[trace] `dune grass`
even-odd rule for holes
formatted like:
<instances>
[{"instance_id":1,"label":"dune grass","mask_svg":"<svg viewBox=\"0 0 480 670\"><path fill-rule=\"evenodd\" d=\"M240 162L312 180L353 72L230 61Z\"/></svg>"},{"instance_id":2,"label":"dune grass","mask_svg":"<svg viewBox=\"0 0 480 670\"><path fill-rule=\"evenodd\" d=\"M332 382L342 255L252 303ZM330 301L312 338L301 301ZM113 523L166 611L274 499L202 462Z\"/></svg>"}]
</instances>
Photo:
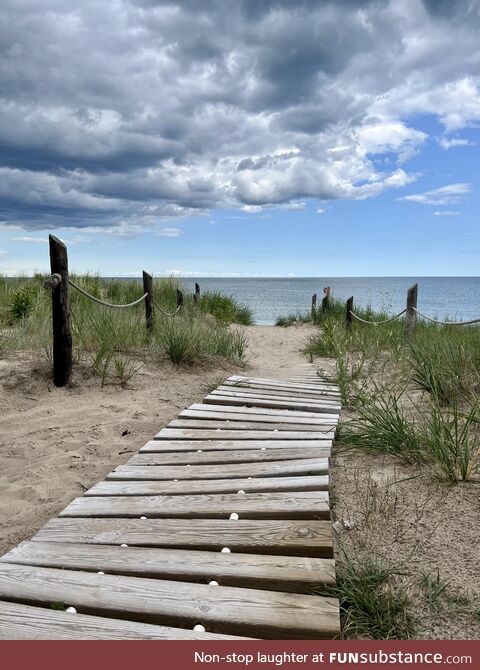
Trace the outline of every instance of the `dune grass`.
<instances>
[{"instance_id":1,"label":"dune grass","mask_svg":"<svg viewBox=\"0 0 480 670\"><path fill-rule=\"evenodd\" d=\"M151 336L147 337L144 302L127 309L114 309L98 305L71 288L71 313L75 363L87 364L99 375L102 385L113 382L125 387L145 364L167 359L178 365L212 361L221 359L239 363L245 358L246 338L240 330L233 328L232 324L250 324L253 320L250 310L230 297L216 293L204 292L199 306L194 304L192 295L184 295L184 304L177 316L166 316L155 309L155 327ZM42 286L46 277L37 274L33 277L0 278L0 355L21 351L35 351L51 361L51 296ZM104 279L97 275L71 275L76 284L97 298L113 304L125 304L135 301L144 291L140 280ZM174 312L177 304L177 289L184 291L178 278L154 279L155 299L165 312Z\"/></svg>"},{"instance_id":2,"label":"dune grass","mask_svg":"<svg viewBox=\"0 0 480 670\"><path fill-rule=\"evenodd\" d=\"M324 319L319 329L306 342L305 352L312 361L314 357L330 357L335 359L335 371L329 377L339 385L343 401L355 410L353 419L342 425L340 441L346 445L364 449L376 454L388 454L410 464L424 464L436 476L450 483L470 480L480 472L480 411L478 399L480 388L480 328L473 326L439 326L418 321L414 340L406 340L404 319L376 326L353 322L351 330L346 329L345 315L337 306ZM369 312L369 320L381 321L384 314Z\"/></svg>"},{"instance_id":3,"label":"dune grass","mask_svg":"<svg viewBox=\"0 0 480 670\"><path fill-rule=\"evenodd\" d=\"M339 598L343 624L343 637L357 639L411 639L415 634L415 623L410 613L410 602L408 592L396 578L402 571L385 567L381 561L373 557L357 562L345 555L337 563L337 585L328 589L319 590L323 595Z\"/></svg>"}]
</instances>

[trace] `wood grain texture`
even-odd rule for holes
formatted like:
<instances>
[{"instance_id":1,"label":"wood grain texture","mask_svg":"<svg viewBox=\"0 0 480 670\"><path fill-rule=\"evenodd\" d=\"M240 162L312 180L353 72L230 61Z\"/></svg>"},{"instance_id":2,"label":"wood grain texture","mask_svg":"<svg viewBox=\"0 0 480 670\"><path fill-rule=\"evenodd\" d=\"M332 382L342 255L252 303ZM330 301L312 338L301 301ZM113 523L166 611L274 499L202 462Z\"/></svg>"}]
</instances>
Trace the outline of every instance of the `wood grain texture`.
<instances>
[{"instance_id":1,"label":"wood grain texture","mask_svg":"<svg viewBox=\"0 0 480 670\"><path fill-rule=\"evenodd\" d=\"M288 380L282 380L270 378L253 378L242 376L233 375L226 380L223 384L232 384L236 385L249 384L264 384L271 385L277 388L291 388L295 387L301 390L320 390L329 391L335 393L339 393L338 385L322 382L317 383L313 381L311 382L307 380L303 381Z\"/></svg>"},{"instance_id":2,"label":"wood grain texture","mask_svg":"<svg viewBox=\"0 0 480 670\"><path fill-rule=\"evenodd\" d=\"M334 391L311 388L303 388L292 386L277 386L264 382L243 384L226 382L215 389L220 391L224 390L235 391L243 393L258 393L273 394L280 397L281 396L318 399L319 400L326 399L340 401L340 391Z\"/></svg>"},{"instance_id":3,"label":"wood grain texture","mask_svg":"<svg viewBox=\"0 0 480 670\"><path fill-rule=\"evenodd\" d=\"M334 440L334 427L320 430L298 429L291 430L283 429L279 430L275 425L269 426L269 430L254 428L251 423L245 428L246 424L243 424L244 428L242 433L241 423L235 425L236 430L229 428L230 424L223 422L217 422L222 428L215 426L210 422L206 424L202 423L202 427L179 428L175 427L165 428L155 435L155 440L172 440L176 439L185 440L273 440L321 440L325 439ZM256 426L265 424L252 424Z\"/></svg>"},{"instance_id":4,"label":"wood grain texture","mask_svg":"<svg viewBox=\"0 0 480 670\"><path fill-rule=\"evenodd\" d=\"M235 463L272 461L277 460L287 460L303 458L330 457L330 447L305 446L300 448L266 449L261 448L245 450L209 451L180 452L156 453L139 453L130 458L126 465L162 465L201 464L223 464L227 465Z\"/></svg>"},{"instance_id":5,"label":"wood grain texture","mask_svg":"<svg viewBox=\"0 0 480 670\"><path fill-rule=\"evenodd\" d=\"M230 493L242 490L253 492L280 491L319 491L328 490L329 484L329 475L311 476L300 477L272 477L208 480L154 481L124 481L106 480L98 483L85 492L84 496L147 495L182 495L186 493L194 494L201 493Z\"/></svg>"},{"instance_id":6,"label":"wood grain texture","mask_svg":"<svg viewBox=\"0 0 480 670\"><path fill-rule=\"evenodd\" d=\"M241 420L240 415L232 416L229 418L216 418L210 414L210 418L201 418L197 419L191 416L186 416L170 421L166 428L202 429L215 430L228 430L246 433L250 431L263 430L278 431L279 434L282 431L312 432L319 431L331 432L336 429L337 421L326 423L318 423L314 424L304 423L277 422L271 423L268 417L262 417L262 421L256 421L252 419ZM278 436L275 432L273 436Z\"/></svg>"},{"instance_id":7,"label":"wood grain texture","mask_svg":"<svg viewBox=\"0 0 480 670\"><path fill-rule=\"evenodd\" d=\"M317 446L317 448L330 449L334 440L279 440L252 440L248 439L240 440L220 440L222 439L200 441L196 440L149 440L140 450L140 454L178 452L182 451L189 452L197 452L199 448L204 452L245 450L274 449L301 449L307 447Z\"/></svg>"},{"instance_id":8,"label":"wood grain texture","mask_svg":"<svg viewBox=\"0 0 480 670\"><path fill-rule=\"evenodd\" d=\"M286 423L305 423L315 425L323 425L338 421L338 415L335 413L330 413L320 414L316 412L307 412L282 409L277 409L246 407L245 405L238 407L233 405L228 407L212 404L194 403L180 413L179 417L193 416L195 418L210 418L211 414L219 414L223 415L215 418L230 419L232 415L239 416L234 420L242 420L267 421Z\"/></svg>"},{"instance_id":9,"label":"wood grain texture","mask_svg":"<svg viewBox=\"0 0 480 670\"><path fill-rule=\"evenodd\" d=\"M192 519L219 518L228 519L231 513L236 512L243 519L267 519L271 518L290 519L330 519L330 510L327 492L285 492L181 495L173 496L164 495L152 496L130 496L80 497L73 500L58 516L63 517L110 517L137 518L144 516L151 518L188 518Z\"/></svg>"},{"instance_id":10,"label":"wood grain texture","mask_svg":"<svg viewBox=\"0 0 480 670\"><path fill-rule=\"evenodd\" d=\"M249 638L211 633L196 632L192 630L140 623L132 621L79 614L74 615L40 606L32 606L2 601L0 605L0 640L233 640L254 639Z\"/></svg>"},{"instance_id":11,"label":"wood grain texture","mask_svg":"<svg viewBox=\"0 0 480 670\"><path fill-rule=\"evenodd\" d=\"M204 403L209 404L232 405L241 405L249 407L261 407L273 409L286 409L324 413L339 413L341 407L338 402L328 402L321 400L303 399L299 398L285 397L268 394L260 394L244 393L236 391L231 392L219 391L214 391L204 398Z\"/></svg>"},{"instance_id":12,"label":"wood grain texture","mask_svg":"<svg viewBox=\"0 0 480 670\"><path fill-rule=\"evenodd\" d=\"M213 519L192 521L180 519L149 519L145 520L133 519L108 519L56 518L49 521L32 539L36 541L50 541L101 544L166 547L206 549L219 551L223 547L229 547L232 551L332 558L332 540L330 521L245 520L229 521Z\"/></svg>"},{"instance_id":13,"label":"wood grain texture","mask_svg":"<svg viewBox=\"0 0 480 670\"><path fill-rule=\"evenodd\" d=\"M207 583L213 579L225 586L235 586L296 592L306 592L320 585L333 585L335 581L335 563L333 559L232 553L206 551L129 547L127 552L124 548L105 545L86 545L70 543L38 542L24 542L0 559L3 562L33 566L106 572L108 573Z\"/></svg>"},{"instance_id":14,"label":"wood grain texture","mask_svg":"<svg viewBox=\"0 0 480 670\"><path fill-rule=\"evenodd\" d=\"M145 622L193 628L196 623L203 623L209 631L269 638L331 638L339 633L339 612L338 601L323 597L222 586L212 587L207 585L115 575L101 575L85 572L0 563L0 598L40 603L59 601L75 607L79 613L100 613L111 617L121 612L122 617L132 616Z\"/></svg>"},{"instance_id":15,"label":"wood grain texture","mask_svg":"<svg viewBox=\"0 0 480 670\"><path fill-rule=\"evenodd\" d=\"M307 474L328 474L328 459L316 458L314 459L303 459L284 461L270 461L266 463L251 463L231 464L226 467L222 465L162 466L133 466L121 465L108 475L107 479L155 480L160 479L166 480L175 479L207 479L257 477L270 477L282 475Z\"/></svg>"}]
</instances>

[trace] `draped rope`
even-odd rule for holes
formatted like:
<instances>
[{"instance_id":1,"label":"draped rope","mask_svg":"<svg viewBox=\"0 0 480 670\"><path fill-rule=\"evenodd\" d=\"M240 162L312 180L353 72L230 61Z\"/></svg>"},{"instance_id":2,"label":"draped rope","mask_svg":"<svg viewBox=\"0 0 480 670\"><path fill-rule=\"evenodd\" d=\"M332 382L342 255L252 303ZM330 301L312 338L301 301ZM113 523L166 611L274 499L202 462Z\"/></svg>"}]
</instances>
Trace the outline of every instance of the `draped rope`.
<instances>
[{"instance_id":1,"label":"draped rope","mask_svg":"<svg viewBox=\"0 0 480 670\"><path fill-rule=\"evenodd\" d=\"M166 316L174 316L178 313L181 308L181 304L177 306L176 310L173 312L168 312L163 309L158 303L155 298L154 303L157 308L160 312Z\"/></svg>"},{"instance_id":2,"label":"draped rope","mask_svg":"<svg viewBox=\"0 0 480 670\"><path fill-rule=\"evenodd\" d=\"M366 324L373 325L385 324L393 321L403 315L406 312L406 308L399 313L387 319L379 321L372 321L366 320L362 318L357 315L351 310L350 311L351 315L356 319L361 322Z\"/></svg>"},{"instance_id":3,"label":"draped rope","mask_svg":"<svg viewBox=\"0 0 480 670\"><path fill-rule=\"evenodd\" d=\"M146 293L137 300L127 304L115 304L104 301L94 296L86 291L69 279L69 284L80 293L91 300L101 305L112 308L126 308L134 306L142 302L146 297L149 293Z\"/></svg>"},{"instance_id":4,"label":"draped rope","mask_svg":"<svg viewBox=\"0 0 480 670\"><path fill-rule=\"evenodd\" d=\"M416 312L417 315L433 323L440 325L458 326L469 325L480 323L480 318L474 319L473 320L456 322L436 320L420 312L416 307L411 308Z\"/></svg>"}]
</instances>

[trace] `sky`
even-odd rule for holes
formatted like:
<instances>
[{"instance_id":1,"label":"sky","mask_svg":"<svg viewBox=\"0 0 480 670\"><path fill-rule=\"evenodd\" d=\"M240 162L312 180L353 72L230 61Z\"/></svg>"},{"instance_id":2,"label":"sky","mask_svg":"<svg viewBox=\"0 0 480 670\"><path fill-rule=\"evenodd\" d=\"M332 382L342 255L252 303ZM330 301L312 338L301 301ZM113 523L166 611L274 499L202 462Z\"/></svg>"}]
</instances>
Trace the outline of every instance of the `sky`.
<instances>
[{"instance_id":1,"label":"sky","mask_svg":"<svg viewBox=\"0 0 480 670\"><path fill-rule=\"evenodd\" d=\"M72 271L137 277L143 268L157 275L177 273L188 276L479 276L480 260L479 194L480 98L480 0L185 0L181 3L158 0L3 0L0 18L0 274L10 275L48 270L48 233L66 242Z\"/></svg>"}]
</instances>

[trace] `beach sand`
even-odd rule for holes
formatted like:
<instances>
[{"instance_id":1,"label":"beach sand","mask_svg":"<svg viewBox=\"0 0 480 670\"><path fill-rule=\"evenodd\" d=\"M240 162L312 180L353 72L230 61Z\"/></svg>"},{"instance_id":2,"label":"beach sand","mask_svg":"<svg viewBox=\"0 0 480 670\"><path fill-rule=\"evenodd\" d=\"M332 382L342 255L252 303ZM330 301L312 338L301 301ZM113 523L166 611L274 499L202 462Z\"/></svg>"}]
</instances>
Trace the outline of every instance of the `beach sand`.
<instances>
[{"instance_id":1,"label":"beach sand","mask_svg":"<svg viewBox=\"0 0 480 670\"><path fill-rule=\"evenodd\" d=\"M117 385L100 386L100 380L86 368L76 367L71 388L59 389L52 385L50 367L36 355L21 354L0 361L0 554L5 552L21 541L30 537L50 518L56 515L74 498L103 478L116 466L126 461L186 406L198 401L231 374L283 377L293 374L305 360L300 351L313 327L304 325L285 329L272 326L253 326L245 328L249 341L248 362L244 368L232 366L180 368L167 364L143 368L132 381L130 388L124 389Z\"/></svg>"}]
</instances>

